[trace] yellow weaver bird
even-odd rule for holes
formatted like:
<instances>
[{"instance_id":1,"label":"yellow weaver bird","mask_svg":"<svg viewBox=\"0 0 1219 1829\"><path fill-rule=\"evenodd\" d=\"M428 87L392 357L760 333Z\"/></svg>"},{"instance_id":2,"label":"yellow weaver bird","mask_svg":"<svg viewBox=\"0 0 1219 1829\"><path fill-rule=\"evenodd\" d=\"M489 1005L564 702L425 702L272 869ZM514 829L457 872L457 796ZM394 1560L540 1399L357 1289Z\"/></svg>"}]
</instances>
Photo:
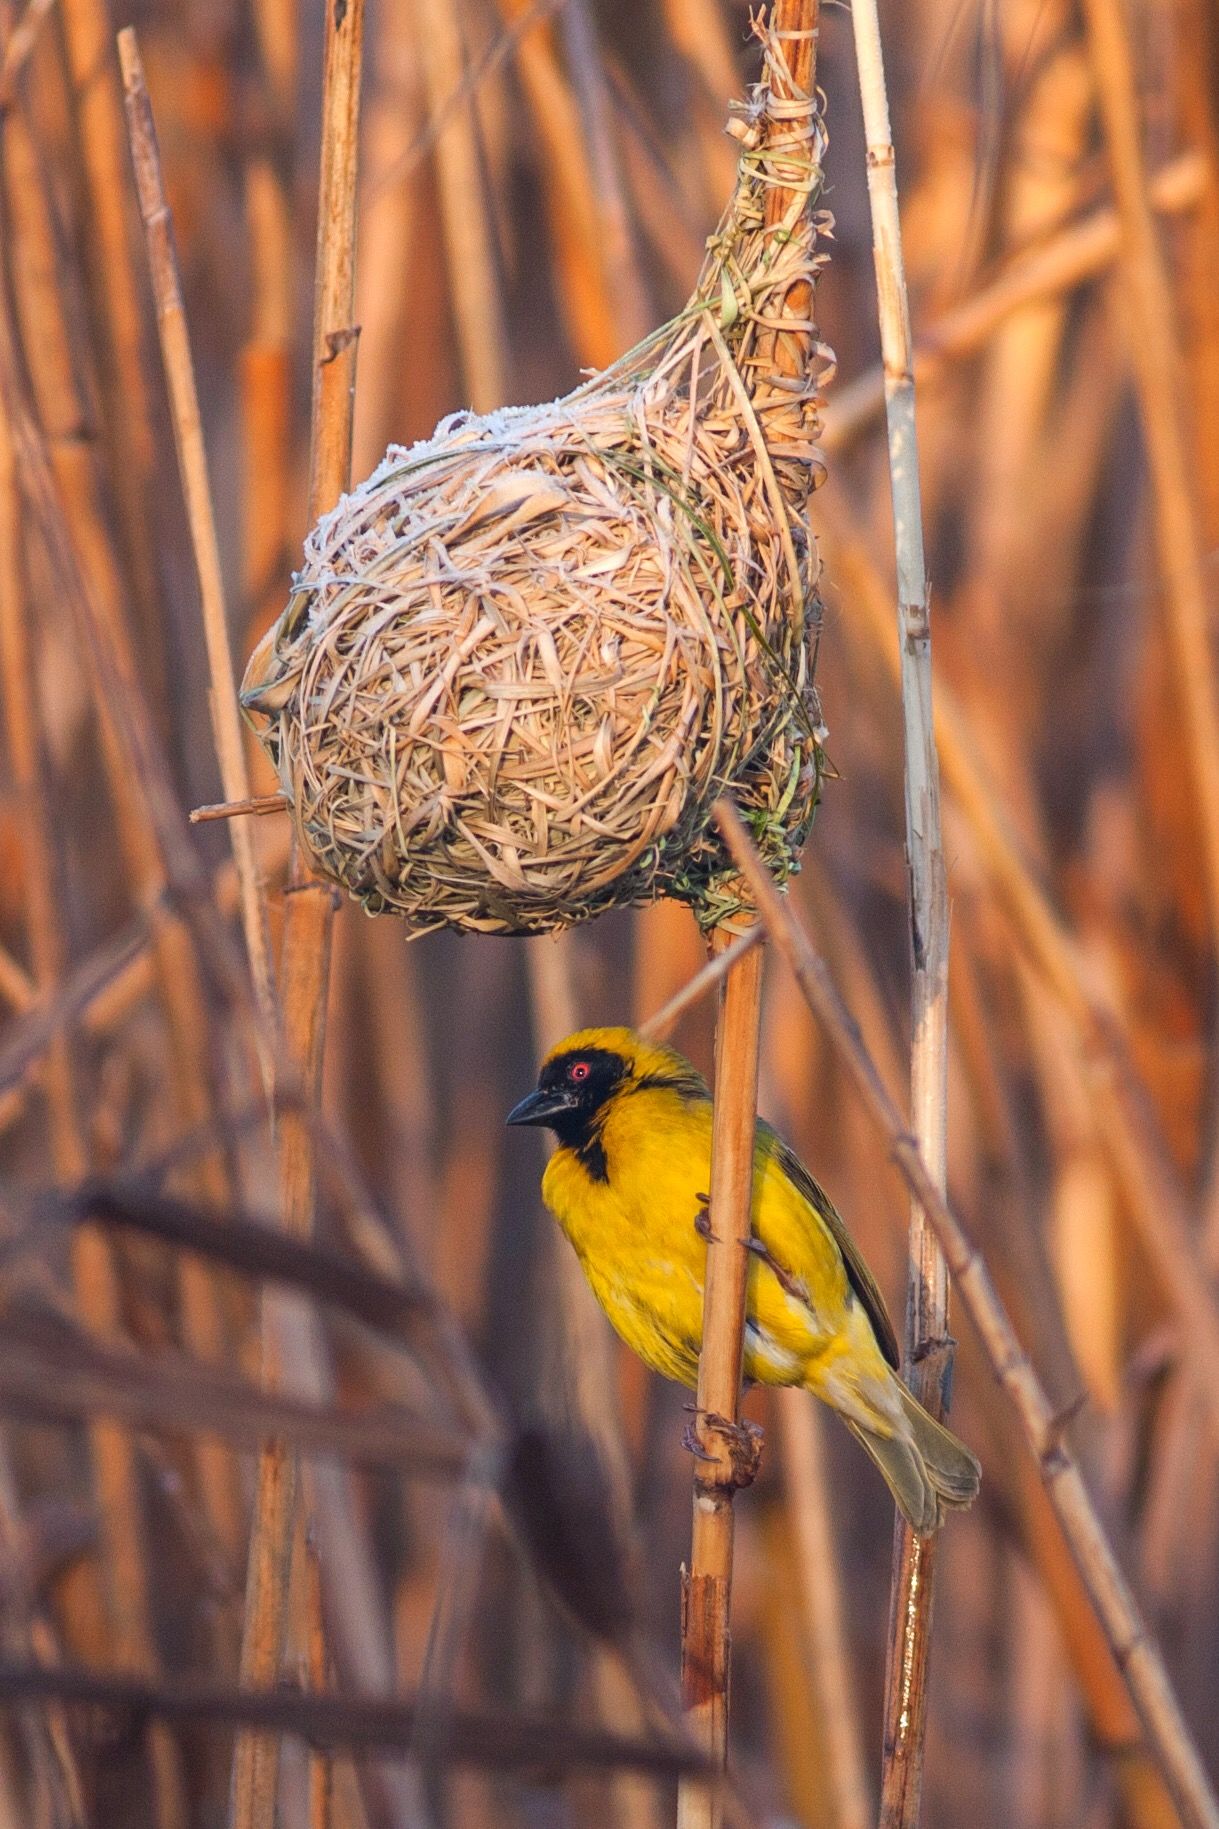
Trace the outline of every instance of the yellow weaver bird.
<instances>
[{"instance_id":1,"label":"yellow weaver bird","mask_svg":"<svg viewBox=\"0 0 1219 1829\"><path fill-rule=\"evenodd\" d=\"M543 1063L537 1088L509 1113L508 1124L548 1126L559 1139L543 1178L543 1198L574 1247L593 1291L618 1334L652 1369L692 1388L697 1382L708 1232L712 1104L706 1082L683 1056L620 1026L579 1031L553 1049ZM874 1461L908 1522L921 1534L937 1530L946 1507L968 1507L978 1491L981 1469L972 1453L923 1409L898 1377L898 1344L879 1289L831 1201L768 1124L757 1126L744 1362L749 1383L807 1388L839 1414Z\"/></svg>"}]
</instances>

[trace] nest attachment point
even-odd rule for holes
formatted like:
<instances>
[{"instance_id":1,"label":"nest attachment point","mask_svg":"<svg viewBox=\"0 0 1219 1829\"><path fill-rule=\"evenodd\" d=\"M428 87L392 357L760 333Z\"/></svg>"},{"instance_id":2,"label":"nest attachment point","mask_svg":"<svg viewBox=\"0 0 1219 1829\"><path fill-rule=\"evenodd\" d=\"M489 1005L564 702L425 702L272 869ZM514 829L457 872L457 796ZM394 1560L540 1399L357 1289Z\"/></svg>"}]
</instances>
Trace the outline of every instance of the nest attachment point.
<instances>
[{"instance_id":1,"label":"nest attachment point","mask_svg":"<svg viewBox=\"0 0 1219 1829\"><path fill-rule=\"evenodd\" d=\"M815 99L795 91L778 39L764 32L765 79L733 126L743 149L737 188L686 311L609 370L555 404L452 417L412 450L392 447L376 471L313 528L288 606L250 660L242 698L276 767L312 863L374 912L398 911L416 933L442 926L500 934L549 932L612 906L678 896L710 926L738 909L734 874L709 817L715 798L730 789L780 878L794 868L819 795L823 735L813 678L819 615L816 548L806 522L807 497L822 474L816 443L820 389L833 360L818 340L809 305L829 219L815 211L824 141ZM779 187L786 207L777 219L767 197Z\"/></svg>"}]
</instances>

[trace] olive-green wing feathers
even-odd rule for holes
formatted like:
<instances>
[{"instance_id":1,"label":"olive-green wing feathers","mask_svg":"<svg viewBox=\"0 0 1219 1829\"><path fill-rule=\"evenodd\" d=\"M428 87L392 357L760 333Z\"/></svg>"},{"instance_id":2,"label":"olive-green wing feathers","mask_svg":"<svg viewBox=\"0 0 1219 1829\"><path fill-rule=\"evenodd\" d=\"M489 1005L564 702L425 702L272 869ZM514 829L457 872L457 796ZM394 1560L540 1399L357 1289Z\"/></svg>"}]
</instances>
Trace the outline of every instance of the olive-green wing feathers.
<instances>
[{"instance_id":1,"label":"olive-green wing feathers","mask_svg":"<svg viewBox=\"0 0 1219 1829\"><path fill-rule=\"evenodd\" d=\"M897 1339L882 1295L877 1284L833 1204L793 1152L767 1125L760 1123L757 1129L772 1143L775 1159L785 1175L824 1222L841 1255L850 1286L863 1304L884 1357L895 1370L899 1367L900 1353Z\"/></svg>"}]
</instances>

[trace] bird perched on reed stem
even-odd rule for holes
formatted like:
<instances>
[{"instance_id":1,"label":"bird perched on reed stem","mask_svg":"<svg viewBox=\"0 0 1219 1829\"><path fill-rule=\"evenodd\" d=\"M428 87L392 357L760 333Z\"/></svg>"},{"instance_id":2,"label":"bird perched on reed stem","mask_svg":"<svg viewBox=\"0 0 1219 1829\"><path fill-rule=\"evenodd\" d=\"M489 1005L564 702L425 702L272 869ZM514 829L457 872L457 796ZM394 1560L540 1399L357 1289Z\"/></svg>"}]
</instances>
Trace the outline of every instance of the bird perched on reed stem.
<instances>
[{"instance_id":1,"label":"bird perched on reed stem","mask_svg":"<svg viewBox=\"0 0 1219 1829\"><path fill-rule=\"evenodd\" d=\"M555 1047L543 1062L537 1089L513 1108L508 1124L548 1126L559 1139L542 1181L545 1202L570 1240L598 1300L618 1333L651 1368L690 1387L697 1383L709 1215L712 1103L706 1083L687 1060L671 1048L650 1043L628 1028L583 1029ZM838 1413L874 1461L908 1522L921 1534L937 1530L946 1508L969 1506L979 1487L980 1469L972 1453L923 1409L898 1377L898 1343L878 1287L830 1200L771 1128L760 1121L757 1128L744 1358L747 1382L807 1388Z\"/></svg>"}]
</instances>

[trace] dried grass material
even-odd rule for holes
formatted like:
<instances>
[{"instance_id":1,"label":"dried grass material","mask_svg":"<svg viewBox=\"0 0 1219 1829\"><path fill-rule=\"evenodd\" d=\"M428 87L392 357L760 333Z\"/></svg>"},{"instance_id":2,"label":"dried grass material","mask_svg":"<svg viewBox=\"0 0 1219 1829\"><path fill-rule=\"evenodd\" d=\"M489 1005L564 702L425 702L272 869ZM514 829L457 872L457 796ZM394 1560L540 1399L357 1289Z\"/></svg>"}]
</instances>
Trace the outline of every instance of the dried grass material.
<instances>
[{"instance_id":1,"label":"dried grass material","mask_svg":"<svg viewBox=\"0 0 1219 1829\"><path fill-rule=\"evenodd\" d=\"M709 821L714 799L730 786L770 864L782 878L794 867L818 798L823 735L813 677L819 616L816 549L804 517L809 493L823 474L816 443L821 384L833 362L811 322L796 323L784 308L792 289L816 277L829 218L814 212L825 140L813 98L794 94L779 42L765 35L766 79L735 125L743 146L737 189L686 311L606 372L557 403L446 419L429 442L391 450L373 475L312 530L288 608L251 659L244 693L316 865L374 912L399 911L417 933L441 926L496 933L547 932L612 906L675 895L711 926L737 909L734 872ZM812 352L799 379L774 373L778 333L802 332ZM764 200L775 184L792 196L781 224L765 228Z\"/></svg>"}]
</instances>

